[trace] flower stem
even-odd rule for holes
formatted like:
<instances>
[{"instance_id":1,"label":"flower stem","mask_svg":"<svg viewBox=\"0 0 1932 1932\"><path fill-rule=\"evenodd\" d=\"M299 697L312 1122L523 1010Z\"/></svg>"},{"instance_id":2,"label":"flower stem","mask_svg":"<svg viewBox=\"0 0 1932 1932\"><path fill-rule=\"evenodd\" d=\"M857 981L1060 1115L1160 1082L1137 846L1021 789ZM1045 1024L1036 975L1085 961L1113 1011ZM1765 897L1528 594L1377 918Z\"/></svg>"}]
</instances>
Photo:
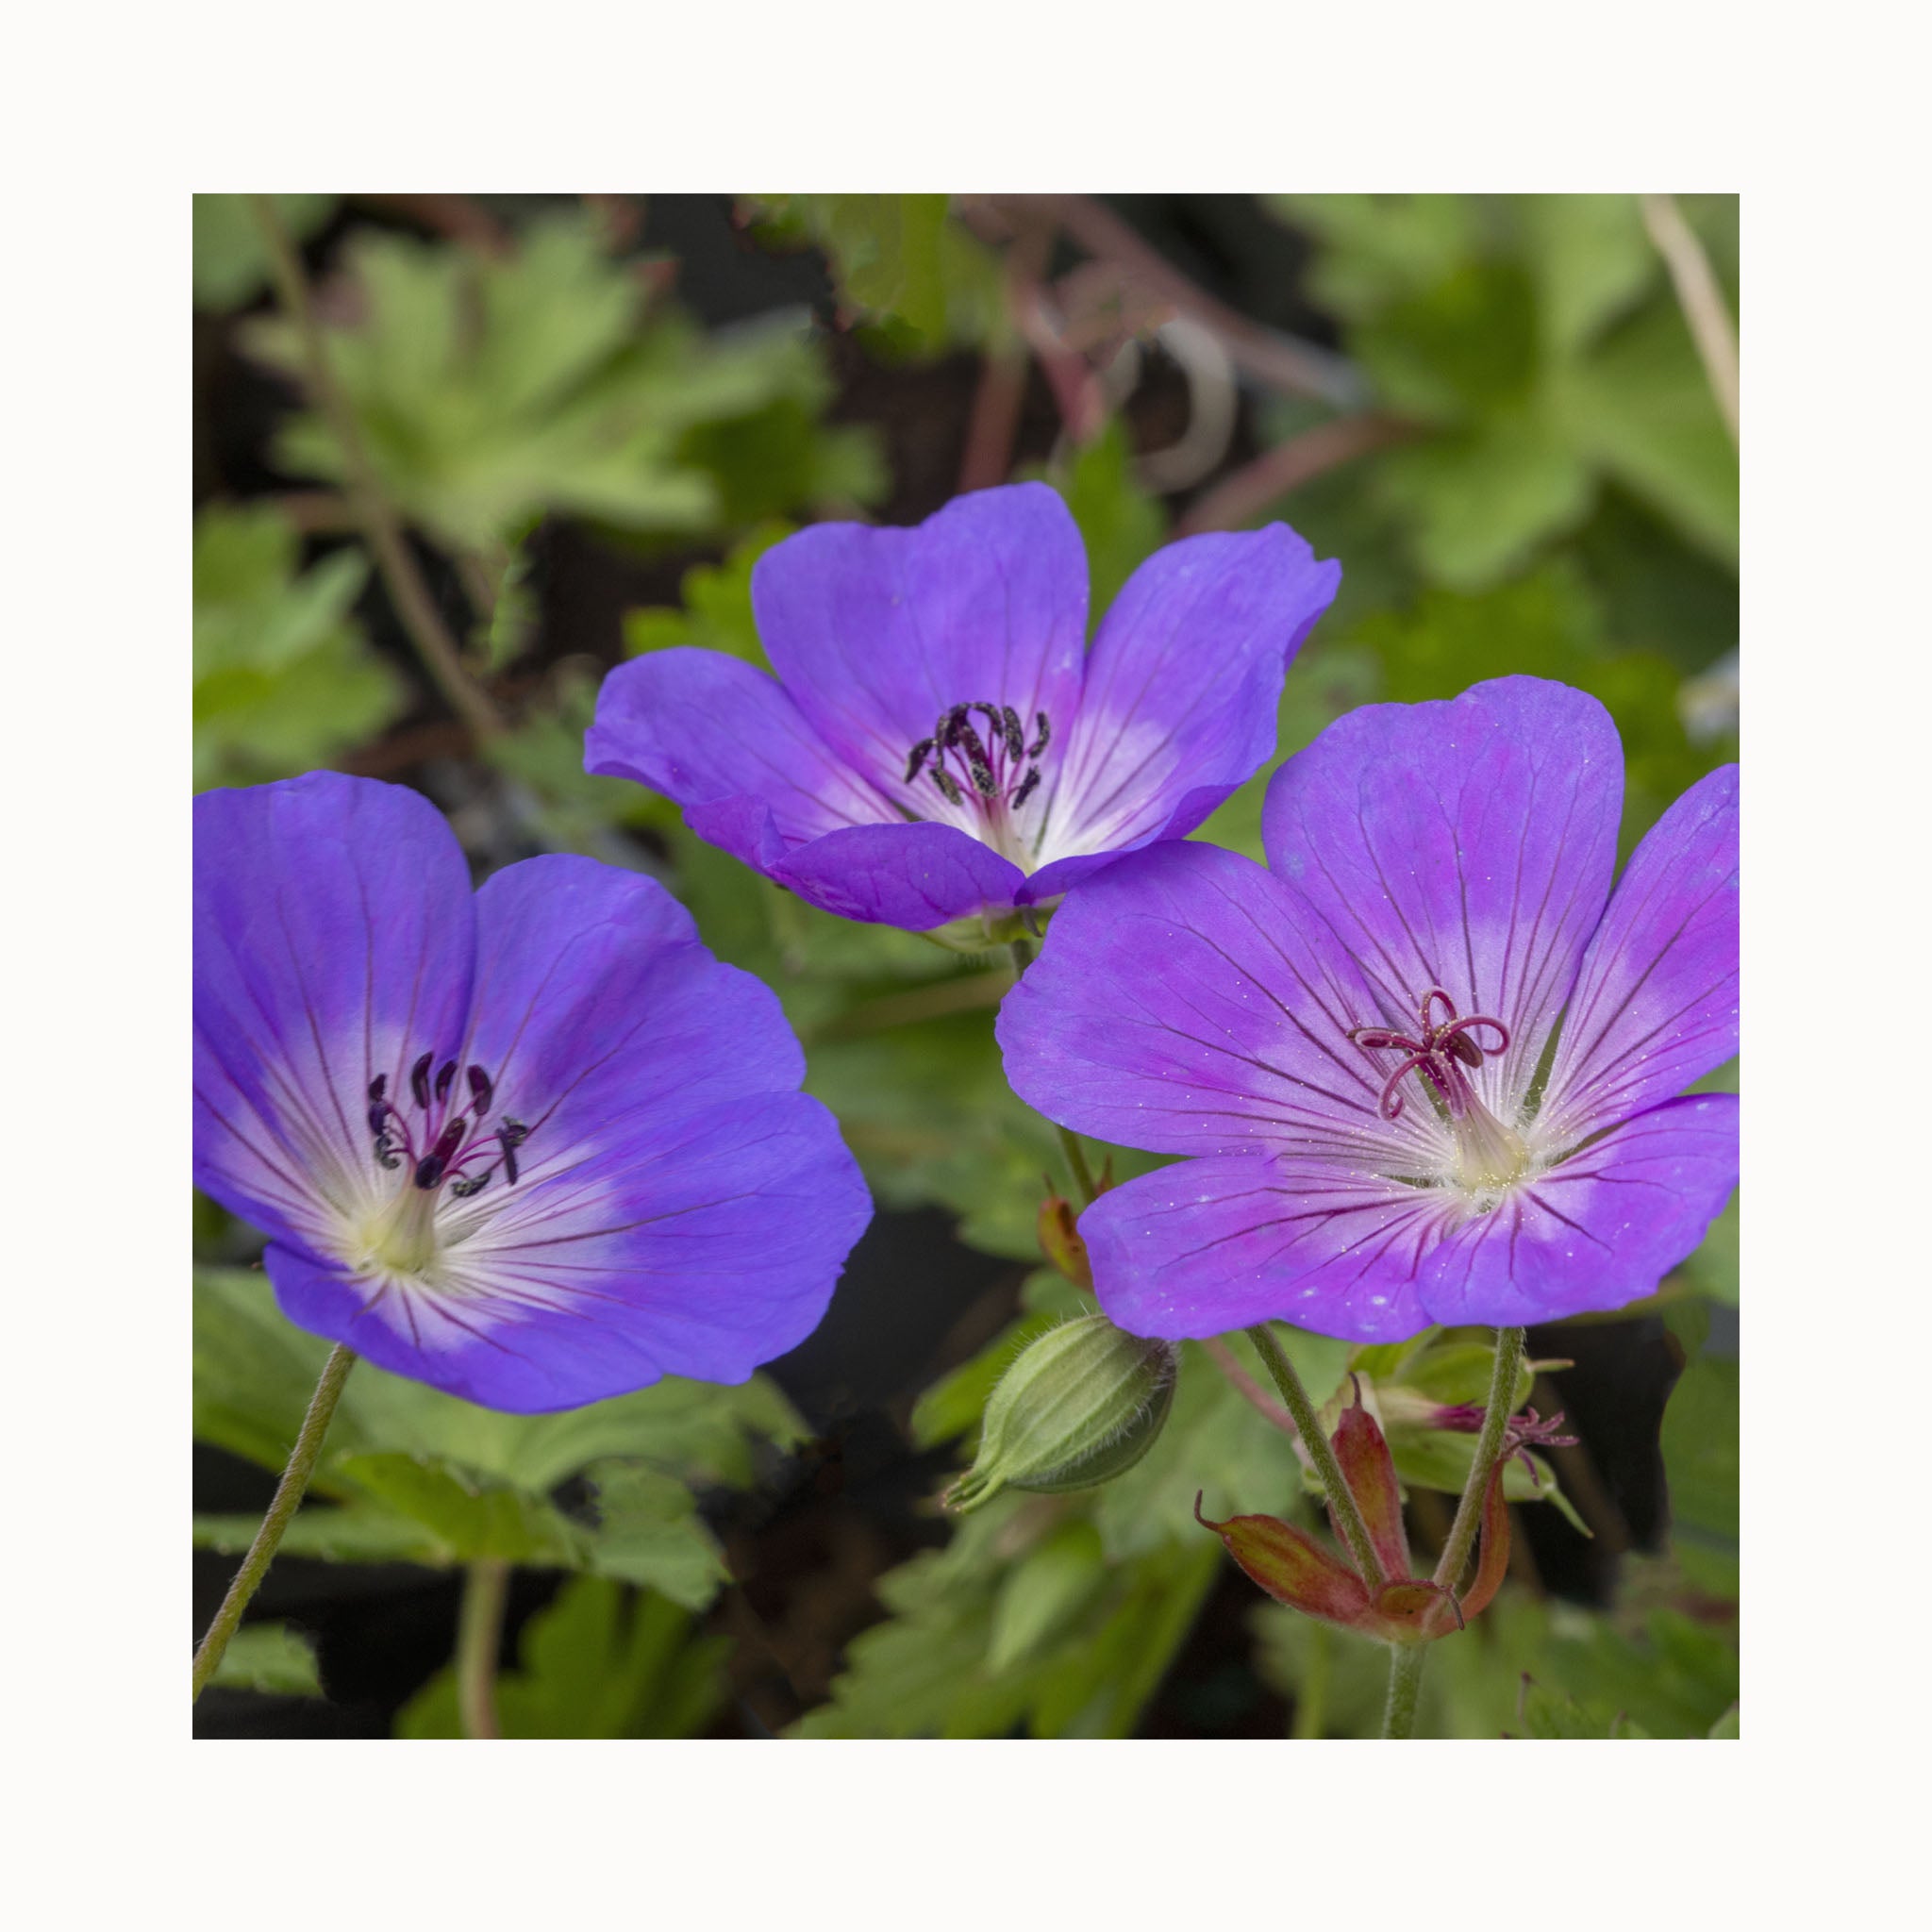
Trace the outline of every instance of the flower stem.
<instances>
[{"instance_id":1,"label":"flower stem","mask_svg":"<svg viewBox=\"0 0 1932 1932\"><path fill-rule=\"evenodd\" d=\"M1385 1739L1410 1739L1414 1734L1420 1687L1428 1646L1423 1643L1391 1644L1388 1696L1381 1736Z\"/></svg>"},{"instance_id":2,"label":"flower stem","mask_svg":"<svg viewBox=\"0 0 1932 1932\"><path fill-rule=\"evenodd\" d=\"M496 1708L495 1687L509 1575L509 1564L502 1559L479 1559L468 1565L461 1600L455 1666L458 1711L463 1734L472 1739L498 1739L502 1735Z\"/></svg>"},{"instance_id":3,"label":"flower stem","mask_svg":"<svg viewBox=\"0 0 1932 1932\"><path fill-rule=\"evenodd\" d=\"M1344 1478L1326 1434L1323 1431L1314 1407L1294 1368L1265 1324L1257 1324L1245 1330L1283 1397L1322 1484L1357 1569L1372 1591L1387 1580L1356 1501Z\"/></svg>"},{"instance_id":4,"label":"flower stem","mask_svg":"<svg viewBox=\"0 0 1932 1932\"><path fill-rule=\"evenodd\" d=\"M1498 1328L1488 1403L1473 1466L1433 1579L1440 1587L1454 1592L1477 1537L1489 1480L1500 1455L1514 1399L1518 1372L1524 1352L1524 1331L1522 1327Z\"/></svg>"},{"instance_id":5,"label":"flower stem","mask_svg":"<svg viewBox=\"0 0 1932 1932\"><path fill-rule=\"evenodd\" d=\"M243 1613L266 1574L308 1485L347 1374L358 1357L346 1345L338 1344L327 1358L286 1467L263 1522L193 1659L193 1696L196 1701L221 1660Z\"/></svg>"},{"instance_id":6,"label":"flower stem","mask_svg":"<svg viewBox=\"0 0 1932 1932\"><path fill-rule=\"evenodd\" d=\"M489 696L467 675L459 652L409 551L399 519L383 493L349 399L336 379L298 254L271 196L257 194L248 198L267 251L279 298L297 328L313 401L334 435L342 458L346 497L358 526L370 545L398 617L427 669L448 702L479 742L500 735L504 724Z\"/></svg>"}]
</instances>

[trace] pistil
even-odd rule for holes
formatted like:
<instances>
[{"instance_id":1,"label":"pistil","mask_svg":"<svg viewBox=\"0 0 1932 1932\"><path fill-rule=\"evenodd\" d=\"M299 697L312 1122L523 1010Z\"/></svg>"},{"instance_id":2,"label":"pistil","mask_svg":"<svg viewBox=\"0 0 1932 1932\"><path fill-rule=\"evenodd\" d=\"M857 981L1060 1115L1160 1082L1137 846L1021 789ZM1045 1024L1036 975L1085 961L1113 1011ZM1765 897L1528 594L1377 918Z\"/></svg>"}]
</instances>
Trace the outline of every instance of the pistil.
<instances>
[{"instance_id":1,"label":"pistil","mask_svg":"<svg viewBox=\"0 0 1932 1932\"><path fill-rule=\"evenodd\" d=\"M1420 1039L1375 1026L1352 1029L1350 1037L1368 1050L1397 1050L1407 1056L1386 1079L1377 1108L1383 1119L1394 1121L1403 1109L1399 1084L1413 1071L1441 1099L1457 1144L1457 1184L1474 1195L1492 1194L1520 1178L1528 1167L1528 1151L1522 1138L1489 1110L1463 1071L1480 1065L1485 1055L1506 1051L1510 1037L1501 1022L1486 1014L1458 1018L1454 1003L1441 988L1430 987L1420 999ZM1497 1038L1495 1045L1484 1049L1473 1036L1479 1027L1492 1029ZM1437 1024L1432 1011L1439 1001L1447 1016Z\"/></svg>"}]
</instances>

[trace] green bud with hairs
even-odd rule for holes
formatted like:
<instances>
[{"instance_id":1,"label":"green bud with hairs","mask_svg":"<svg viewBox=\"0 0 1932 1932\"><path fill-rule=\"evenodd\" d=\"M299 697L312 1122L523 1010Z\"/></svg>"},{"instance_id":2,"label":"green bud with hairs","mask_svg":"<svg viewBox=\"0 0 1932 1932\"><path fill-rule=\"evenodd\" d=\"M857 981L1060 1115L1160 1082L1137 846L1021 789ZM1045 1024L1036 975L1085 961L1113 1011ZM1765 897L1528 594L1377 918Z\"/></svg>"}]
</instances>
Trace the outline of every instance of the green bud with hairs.
<instances>
[{"instance_id":1,"label":"green bud with hairs","mask_svg":"<svg viewBox=\"0 0 1932 1932\"><path fill-rule=\"evenodd\" d=\"M1056 1493L1096 1486L1123 1474L1142 1458L1162 1431L1172 1404L1178 1355L1173 1342L1126 1335L1101 1314L1074 1317L1032 1341L988 1398L977 1454L972 1466L946 1492L947 1506L966 1512L988 1502L1004 1488Z\"/></svg>"}]
</instances>

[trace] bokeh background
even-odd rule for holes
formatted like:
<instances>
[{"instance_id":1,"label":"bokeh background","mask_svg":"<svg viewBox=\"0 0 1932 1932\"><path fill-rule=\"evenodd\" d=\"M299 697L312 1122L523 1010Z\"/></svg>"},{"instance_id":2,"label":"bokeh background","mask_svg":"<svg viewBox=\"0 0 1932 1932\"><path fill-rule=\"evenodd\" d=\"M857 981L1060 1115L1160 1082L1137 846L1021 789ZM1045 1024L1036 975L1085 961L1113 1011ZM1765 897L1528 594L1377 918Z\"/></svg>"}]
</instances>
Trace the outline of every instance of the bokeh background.
<instances>
[{"instance_id":1,"label":"bokeh background","mask_svg":"<svg viewBox=\"0 0 1932 1932\"><path fill-rule=\"evenodd\" d=\"M1191 1343L1170 1426L1145 1463L1102 1491L1006 1499L960 1524L936 1506L1014 1338L1075 1302L1041 1263L1033 1226L1056 1141L1004 1089L991 1023L1011 968L819 915L688 836L668 802L581 772L581 741L601 676L628 654L693 643L762 661L747 596L752 562L792 527L828 517L914 523L960 491L1037 475L1061 490L1087 537L1096 617L1138 561L1172 536L1285 519L1344 568L1341 593L1287 678L1280 757L1357 703L1450 696L1485 676L1530 671L1594 691L1617 718L1628 762L1624 850L1697 775L1738 754L1737 201L1719 196L274 196L282 257L247 197L196 196L193 242L194 787L334 768L418 786L448 814L478 874L552 849L651 871L691 905L708 945L777 989L880 1206L822 1328L741 1391L673 1384L562 1418L502 1419L358 1368L306 1507L195 1725L201 1735L457 1735L452 1659L468 1577L508 1572L497 1707L507 1735L1362 1735L1380 1712L1382 1654L1268 1604L1190 1518L1197 1487L1251 1509L1289 1507L1294 1470L1283 1439ZM1639 1308L1531 1331L1541 1409L1565 1408L1581 1441L1550 1457L1562 1499L1520 1502L1509 1586L1473 1631L1434 1650L1423 1723L1437 1735L1721 1735L1736 1727L1738 1296L1735 1203L1699 1253ZM196 1628L204 1627L269 1495L326 1347L280 1321L250 1230L196 1199ZM1259 794L1272 763L1200 835L1258 856ZM1441 1541L1449 1506L1406 1467L1417 1544ZM1303 1371L1334 1387L1346 1351L1311 1341Z\"/></svg>"}]
</instances>

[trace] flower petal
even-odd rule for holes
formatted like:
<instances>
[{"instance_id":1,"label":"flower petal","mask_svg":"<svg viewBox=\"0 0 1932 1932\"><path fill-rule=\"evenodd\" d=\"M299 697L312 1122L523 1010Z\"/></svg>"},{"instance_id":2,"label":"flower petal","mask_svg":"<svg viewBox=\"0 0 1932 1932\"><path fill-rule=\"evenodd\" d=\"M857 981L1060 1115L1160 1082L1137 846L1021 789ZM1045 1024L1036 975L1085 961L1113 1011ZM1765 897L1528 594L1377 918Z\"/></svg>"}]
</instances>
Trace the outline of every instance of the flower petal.
<instances>
[{"instance_id":1,"label":"flower petal","mask_svg":"<svg viewBox=\"0 0 1932 1932\"><path fill-rule=\"evenodd\" d=\"M1441 1191L1339 1171L1331 1162L1251 1155L1191 1159L1136 1178L1103 1194L1081 1217L1078 1229L1089 1248L1096 1294L1106 1314L1127 1332L1174 1340L1212 1336L1273 1317L1330 1336L1374 1341L1403 1341L1428 1324L1416 1292L1417 1260L1437 1236L1445 1209Z\"/></svg>"},{"instance_id":2,"label":"flower petal","mask_svg":"<svg viewBox=\"0 0 1932 1932\"><path fill-rule=\"evenodd\" d=\"M467 1013L475 935L467 866L447 824L425 797L402 787L319 772L283 784L202 793L194 802L194 991L195 1181L216 1200L276 1237L317 1249L341 1208L366 1190L375 1176L367 1083L379 1073L401 1093L416 1054L454 1052Z\"/></svg>"},{"instance_id":3,"label":"flower petal","mask_svg":"<svg viewBox=\"0 0 1932 1932\"><path fill-rule=\"evenodd\" d=\"M683 805L691 829L757 869L767 872L788 848L841 827L898 820L898 814L805 719L776 679L720 652L677 648L646 654L613 670L599 691L594 721L585 741L587 772L630 778Z\"/></svg>"},{"instance_id":4,"label":"flower petal","mask_svg":"<svg viewBox=\"0 0 1932 1932\"><path fill-rule=\"evenodd\" d=\"M925 818L967 824L972 807L949 808L927 780L904 781L908 753L949 707L981 700L1014 708L1030 741L1037 712L1045 711L1063 731L1078 699L1084 653L1088 592L1086 561L1078 530L1059 495L1043 484L1028 483L968 493L912 529L828 523L805 529L766 553L754 567L751 591L759 634L773 666L815 730L890 796Z\"/></svg>"},{"instance_id":5,"label":"flower petal","mask_svg":"<svg viewBox=\"0 0 1932 1932\"><path fill-rule=\"evenodd\" d=\"M1448 991L1460 1014L1493 1016L1509 1031L1509 1047L1471 1074L1485 1101L1507 1121L1514 1116L1607 901L1614 860L1623 787L1621 747L1608 715L1595 699L1561 684L1516 675L1478 685L1451 702L1365 707L1341 719L1275 774L1263 807L1263 840L1274 873L1302 886L1355 955L1383 1002L1382 1023L1411 1031L1421 995L1431 984Z\"/></svg>"},{"instance_id":6,"label":"flower petal","mask_svg":"<svg viewBox=\"0 0 1932 1932\"><path fill-rule=\"evenodd\" d=\"M1373 1159L1412 1169L1402 1151L1426 1152L1422 1108L1409 1108L1392 1124L1375 1113L1383 1077L1347 1031L1379 1017L1356 966L1304 899L1248 859L1201 842L1167 841L1123 858L1079 888L1057 914L1041 956L1006 998L996 1026L1009 1081L1023 1099L1058 1123L1121 1144L1183 1154L1243 1153L1259 1145L1329 1149L1357 1164Z\"/></svg>"},{"instance_id":7,"label":"flower petal","mask_svg":"<svg viewBox=\"0 0 1932 1932\"><path fill-rule=\"evenodd\" d=\"M514 1116L530 1129L519 1155L524 1185L589 1157L633 1120L661 1122L740 1098L798 1088L805 1058L775 995L756 977L718 961L700 944L691 916L658 881L575 856L554 855L514 864L491 877L476 894L477 960L469 1057L493 1082L492 1113Z\"/></svg>"},{"instance_id":8,"label":"flower petal","mask_svg":"<svg viewBox=\"0 0 1932 1932\"><path fill-rule=\"evenodd\" d=\"M1514 1190L1495 1210L1452 1229L1422 1263L1419 1295L1428 1319L1444 1324L1525 1324L1589 1310L1616 1308L1653 1292L1663 1275L1693 1252L1737 1183L1739 1103L1733 1094L1707 1094L1670 1101L1625 1122L1533 1182Z\"/></svg>"},{"instance_id":9,"label":"flower petal","mask_svg":"<svg viewBox=\"0 0 1932 1932\"><path fill-rule=\"evenodd\" d=\"M1738 1041L1738 768L1732 764L1707 775L1674 803L1635 851L1590 946L1568 1010L1537 1124L1539 1141L1557 1149L1674 1094L1736 1054Z\"/></svg>"},{"instance_id":10,"label":"flower petal","mask_svg":"<svg viewBox=\"0 0 1932 1932\"><path fill-rule=\"evenodd\" d=\"M284 1313L300 1325L346 1342L384 1367L486 1406L523 1413L569 1407L646 1386L667 1374L734 1383L803 1340L821 1319L847 1254L871 1216L867 1191L828 1112L808 1095L777 1092L686 1116L672 1133L644 1122L629 1143L607 1146L601 1164L517 1189L514 1213L500 1212L451 1254L440 1287L372 1287L278 1246L269 1249L269 1267Z\"/></svg>"},{"instance_id":11,"label":"flower petal","mask_svg":"<svg viewBox=\"0 0 1932 1932\"><path fill-rule=\"evenodd\" d=\"M774 877L823 909L846 918L920 931L983 911L995 916L1010 910L1024 877L1017 866L969 834L951 824L903 823L837 831L791 852L771 871Z\"/></svg>"},{"instance_id":12,"label":"flower petal","mask_svg":"<svg viewBox=\"0 0 1932 1932\"><path fill-rule=\"evenodd\" d=\"M1043 771L1049 804L1040 853L1044 860L1121 849L1190 832L1257 769L1274 748L1277 707L1286 667L1340 585L1340 564L1316 561L1307 543L1278 523L1257 532L1197 535L1161 548L1135 572L1098 628L1078 708L1063 751ZM1041 894L1066 890L1073 876L1043 868Z\"/></svg>"}]
</instances>

